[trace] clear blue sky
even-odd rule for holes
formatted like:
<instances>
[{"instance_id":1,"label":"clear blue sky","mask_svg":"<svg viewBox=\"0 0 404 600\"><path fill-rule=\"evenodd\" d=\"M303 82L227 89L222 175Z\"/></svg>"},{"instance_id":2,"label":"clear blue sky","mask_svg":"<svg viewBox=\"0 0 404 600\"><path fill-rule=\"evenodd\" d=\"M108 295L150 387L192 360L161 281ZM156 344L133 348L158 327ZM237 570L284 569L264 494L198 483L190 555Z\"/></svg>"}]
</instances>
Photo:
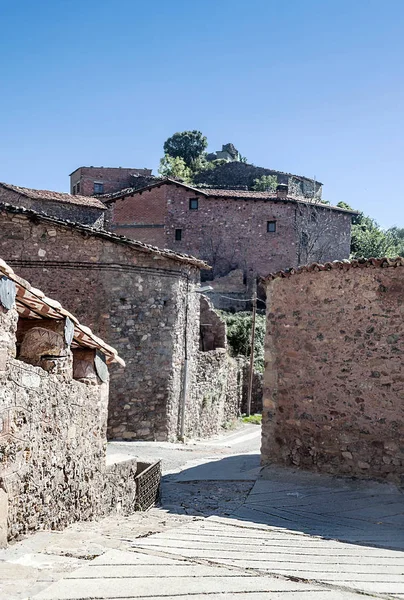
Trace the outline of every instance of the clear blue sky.
<instances>
[{"instance_id":1,"label":"clear blue sky","mask_svg":"<svg viewBox=\"0 0 404 600\"><path fill-rule=\"evenodd\" d=\"M383 226L404 225L404 117L404 0L112 0L0 0L1 34L0 38L1 110L0 180L24 186L68 191L68 174L80 165L146 167L157 168L164 140L175 131L199 128L207 137L212 151L231 141L254 164L317 178L324 183L324 197L334 203L342 200L376 218Z\"/></svg>"}]
</instances>

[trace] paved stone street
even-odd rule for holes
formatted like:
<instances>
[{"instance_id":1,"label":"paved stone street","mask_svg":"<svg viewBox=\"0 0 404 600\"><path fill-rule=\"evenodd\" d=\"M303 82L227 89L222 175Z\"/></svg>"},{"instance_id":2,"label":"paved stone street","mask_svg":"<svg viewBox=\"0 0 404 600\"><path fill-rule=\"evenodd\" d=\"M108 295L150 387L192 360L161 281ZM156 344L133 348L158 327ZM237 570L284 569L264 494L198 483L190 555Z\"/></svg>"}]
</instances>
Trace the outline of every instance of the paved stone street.
<instances>
[{"instance_id":1,"label":"paved stone street","mask_svg":"<svg viewBox=\"0 0 404 600\"><path fill-rule=\"evenodd\" d=\"M259 428L251 426L212 441L186 445L112 444L109 457L114 460L138 453L149 460L161 455L166 465L162 488L162 508L127 518L111 517L97 523L78 523L63 532L43 532L36 534L0 553L0 597L5 599L56 600L124 599L229 600L297 599L302 600L357 600L361 597L404 598L404 509L402 493L392 485L343 479L276 468L265 469L258 478ZM26 576L26 586L20 583Z\"/></svg>"}]
</instances>

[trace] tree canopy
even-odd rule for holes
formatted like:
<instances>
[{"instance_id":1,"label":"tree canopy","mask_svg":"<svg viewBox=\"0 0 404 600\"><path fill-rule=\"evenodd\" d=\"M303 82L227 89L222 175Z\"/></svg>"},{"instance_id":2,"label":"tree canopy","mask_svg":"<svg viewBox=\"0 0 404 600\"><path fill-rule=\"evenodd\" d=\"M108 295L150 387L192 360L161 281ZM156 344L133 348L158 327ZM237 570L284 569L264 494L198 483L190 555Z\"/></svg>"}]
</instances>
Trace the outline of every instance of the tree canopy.
<instances>
[{"instance_id":1,"label":"tree canopy","mask_svg":"<svg viewBox=\"0 0 404 600\"><path fill-rule=\"evenodd\" d=\"M273 175L264 175L259 178L254 180L253 190L258 191L275 191L277 186L277 177Z\"/></svg>"},{"instance_id":2,"label":"tree canopy","mask_svg":"<svg viewBox=\"0 0 404 600\"><path fill-rule=\"evenodd\" d=\"M404 229L395 227L385 230L373 219L363 213L359 213L358 215L353 217L351 235L351 258L371 258L404 256ZM344 209L352 210L351 206L341 201L337 206Z\"/></svg>"},{"instance_id":3,"label":"tree canopy","mask_svg":"<svg viewBox=\"0 0 404 600\"><path fill-rule=\"evenodd\" d=\"M181 158L188 168L192 168L193 163L199 159L206 149L208 144L207 139L200 131L195 130L189 131L177 132L166 140L164 144L164 154L174 158Z\"/></svg>"},{"instance_id":4,"label":"tree canopy","mask_svg":"<svg viewBox=\"0 0 404 600\"><path fill-rule=\"evenodd\" d=\"M164 177L170 177L180 179L186 182L190 182L192 173L185 163L185 161L180 157L173 157L169 155L165 155L160 161L160 165L158 171L159 174Z\"/></svg>"}]
</instances>

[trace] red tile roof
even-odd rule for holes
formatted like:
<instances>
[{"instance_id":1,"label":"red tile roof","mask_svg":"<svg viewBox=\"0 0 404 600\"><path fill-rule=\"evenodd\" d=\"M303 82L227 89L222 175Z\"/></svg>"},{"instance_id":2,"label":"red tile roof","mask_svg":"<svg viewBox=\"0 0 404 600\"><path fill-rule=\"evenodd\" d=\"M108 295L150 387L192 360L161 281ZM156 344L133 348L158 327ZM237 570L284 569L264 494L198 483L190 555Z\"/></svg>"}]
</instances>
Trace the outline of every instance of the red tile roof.
<instances>
[{"instance_id":1,"label":"red tile roof","mask_svg":"<svg viewBox=\"0 0 404 600\"><path fill-rule=\"evenodd\" d=\"M165 178L142 188L129 188L107 195L103 195L104 200L107 204L117 199L136 194L141 194L156 187L167 184L174 185L188 189L191 192L202 195L208 198L225 198L247 200L259 200L279 202L288 202L306 204L313 204L321 208L326 208L351 214L358 214L358 211L349 210L320 202L316 199L312 199L289 195L286 197L278 197L276 192L267 192L209 188L197 188L170 178Z\"/></svg>"},{"instance_id":2,"label":"red tile roof","mask_svg":"<svg viewBox=\"0 0 404 600\"><path fill-rule=\"evenodd\" d=\"M265 277L260 278L267 282L277 278L288 278L292 276L308 272L316 272L333 270L337 270L337 269L345 271L355 268L363 269L364 268L376 268L397 267L404 266L404 257L397 257L393 258L384 257L380 258L358 259L328 262L323 264L317 263L301 266L296 268L292 268L272 273Z\"/></svg>"},{"instance_id":3,"label":"red tile roof","mask_svg":"<svg viewBox=\"0 0 404 600\"><path fill-rule=\"evenodd\" d=\"M5 183L0 183L1 186L6 189L33 200L52 201L56 202L69 203L75 205L86 206L92 208L97 208L103 210L107 209L101 201L96 198L78 195L72 195L67 193L57 192L46 190L39 190L22 187Z\"/></svg>"}]
</instances>

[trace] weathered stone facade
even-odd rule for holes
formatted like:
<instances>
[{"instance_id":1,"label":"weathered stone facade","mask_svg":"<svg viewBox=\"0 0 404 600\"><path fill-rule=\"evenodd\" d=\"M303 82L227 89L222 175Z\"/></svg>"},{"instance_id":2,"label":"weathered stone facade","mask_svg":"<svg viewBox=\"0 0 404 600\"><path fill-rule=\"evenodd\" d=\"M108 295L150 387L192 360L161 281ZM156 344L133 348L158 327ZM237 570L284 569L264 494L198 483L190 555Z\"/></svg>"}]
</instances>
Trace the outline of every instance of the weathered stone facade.
<instances>
[{"instance_id":1,"label":"weathered stone facade","mask_svg":"<svg viewBox=\"0 0 404 600\"><path fill-rule=\"evenodd\" d=\"M215 167L215 169L203 171L196 175L194 179L194 183L197 187L202 186L229 189L242 189L249 190L253 189L255 181L263 176L276 176L278 184L283 184L288 185L290 193L295 196L306 198L316 197L321 199L322 189L322 183L313 180L309 178L292 174L256 166L251 164L235 161Z\"/></svg>"},{"instance_id":2,"label":"weathered stone facade","mask_svg":"<svg viewBox=\"0 0 404 600\"><path fill-rule=\"evenodd\" d=\"M257 276L264 276L271 270L277 270L293 267L310 261L342 260L350 255L351 212L321 204L300 201L281 190L277 194L228 190L198 190L171 180L167 180L140 190L129 191L122 196L105 202L111 207L107 222L113 231L146 242L198 256L212 266L212 271L203 274L203 279L221 278L232 272L241 273L241 278L235 291L233 281L228 283L235 298L251 293ZM240 309L246 307L235 300L233 304ZM226 295L227 290L220 286Z\"/></svg>"},{"instance_id":3,"label":"weathered stone facade","mask_svg":"<svg viewBox=\"0 0 404 600\"><path fill-rule=\"evenodd\" d=\"M28 283L10 274L9 268L6 275L1 271L2 292L7 282L18 281L16 304L4 302L4 295L0 292L0 545L11 539L38 529L59 529L73 521L89 519L116 511L128 514L135 509L136 481L136 460L107 467L105 454L108 401L108 382L106 369L102 375L104 382L99 378L74 380L71 341L77 346L77 319L70 323L75 329L70 332L62 311L52 315L53 306L58 310L58 303L47 298L38 289L31 289ZM37 333L45 332L50 335L41 338L41 346L32 344L29 358L21 351L28 335L32 341ZM82 352L86 349L95 356L91 347L87 348L81 339ZM21 318L27 311L36 318ZM55 331L60 324L59 330L67 332L63 335ZM94 336L90 341L95 347L97 342ZM33 365L34 359L45 368ZM83 335L89 335L89 329L83 329ZM61 339L56 347L53 341Z\"/></svg>"},{"instance_id":4,"label":"weathered stone facade","mask_svg":"<svg viewBox=\"0 0 404 600\"><path fill-rule=\"evenodd\" d=\"M193 388L203 369L199 356L200 338L200 295L194 290L199 281L199 267L205 265L196 259L150 247L100 231L96 232L83 226L77 226L6 206L0 214L0 253L28 279L34 280L49 294L60 298L68 309L72 310L97 333L118 349L126 364L125 370L117 366L111 369L109 416L109 436L115 439L176 439L180 433L184 400L186 412L194 413L199 400ZM188 437L210 433L208 429L196 423L194 418L184 415L184 434ZM215 378L210 367L210 386L215 387ZM185 360L187 367L187 383L184 382ZM19 236L19 246L15 245L15 231ZM220 369L224 359L217 362ZM218 347L217 339L212 345Z\"/></svg>"},{"instance_id":5,"label":"weathered stone facade","mask_svg":"<svg viewBox=\"0 0 404 600\"><path fill-rule=\"evenodd\" d=\"M336 474L381 478L404 484L404 373L403 369L404 335L404 259L371 259L367 261L340 262L302 268L296 273L283 273L267 279L267 325L265 359L262 463L277 463Z\"/></svg>"},{"instance_id":6,"label":"weathered stone facade","mask_svg":"<svg viewBox=\"0 0 404 600\"><path fill-rule=\"evenodd\" d=\"M74 196L66 193L55 192L47 190L38 190L0 183L0 202L9 203L15 206L23 207L29 209L58 218L88 225L99 228L104 226L104 219L106 208L102 202L95 198L90 198L78 195Z\"/></svg>"},{"instance_id":7,"label":"weathered stone facade","mask_svg":"<svg viewBox=\"0 0 404 600\"><path fill-rule=\"evenodd\" d=\"M71 194L80 194L86 196L92 196L95 194L112 193L132 186L135 180L132 176L151 177L152 169L123 168L97 167L89 166L91 167L79 167L70 174L70 188Z\"/></svg>"}]
</instances>

